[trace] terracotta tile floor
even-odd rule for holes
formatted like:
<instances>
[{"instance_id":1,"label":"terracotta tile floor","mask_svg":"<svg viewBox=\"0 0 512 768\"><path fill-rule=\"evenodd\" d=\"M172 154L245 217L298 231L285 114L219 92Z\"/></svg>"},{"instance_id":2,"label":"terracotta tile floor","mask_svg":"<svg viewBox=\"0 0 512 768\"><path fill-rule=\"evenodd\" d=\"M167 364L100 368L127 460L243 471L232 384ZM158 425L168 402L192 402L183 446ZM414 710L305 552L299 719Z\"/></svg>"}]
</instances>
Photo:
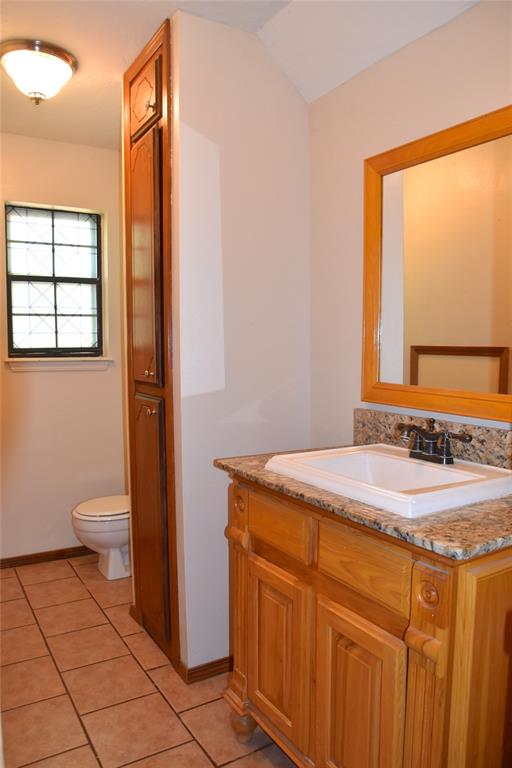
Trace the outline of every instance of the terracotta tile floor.
<instances>
[{"instance_id":1,"label":"terracotta tile floor","mask_svg":"<svg viewBox=\"0 0 512 768\"><path fill-rule=\"evenodd\" d=\"M238 744L229 725L229 710L221 696L226 683L226 674L186 686L160 650L128 613L131 591L131 579L109 582L98 572L95 555L0 571L0 661L2 722L5 768L122 768L210 768L223 765L232 768L292 768L293 764L259 728L250 744Z\"/></svg>"}]
</instances>

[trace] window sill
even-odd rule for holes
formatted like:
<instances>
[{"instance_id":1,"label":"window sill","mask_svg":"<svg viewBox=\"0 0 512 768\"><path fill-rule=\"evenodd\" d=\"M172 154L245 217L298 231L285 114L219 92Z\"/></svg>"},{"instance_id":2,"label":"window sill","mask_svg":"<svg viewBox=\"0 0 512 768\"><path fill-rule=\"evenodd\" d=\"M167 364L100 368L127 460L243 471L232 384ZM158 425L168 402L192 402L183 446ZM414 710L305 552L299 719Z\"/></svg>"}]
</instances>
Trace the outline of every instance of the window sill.
<instances>
[{"instance_id":1,"label":"window sill","mask_svg":"<svg viewBox=\"0 0 512 768\"><path fill-rule=\"evenodd\" d=\"M51 372L58 371L94 371L105 370L114 363L113 359L108 357L54 358L45 357L43 358L8 358L4 360L11 370L15 372L47 371Z\"/></svg>"}]
</instances>

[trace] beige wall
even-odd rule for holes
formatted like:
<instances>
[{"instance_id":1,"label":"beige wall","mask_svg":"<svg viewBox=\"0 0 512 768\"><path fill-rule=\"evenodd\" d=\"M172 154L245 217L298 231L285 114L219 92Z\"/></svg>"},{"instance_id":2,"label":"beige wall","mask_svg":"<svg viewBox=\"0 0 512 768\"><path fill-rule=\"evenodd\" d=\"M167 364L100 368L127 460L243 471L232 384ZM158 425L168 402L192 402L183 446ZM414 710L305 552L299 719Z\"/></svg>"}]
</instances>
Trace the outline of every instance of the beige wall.
<instances>
[{"instance_id":1,"label":"beige wall","mask_svg":"<svg viewBox=\"0 0 512 768\"><path fill-rule=\"evenodd\" d=\"M404 356L404 380L407 384L410 345L512 346L512 137L509 136L408 169L403 172L404 196L404 299L405 311ZM497 365L487 365L490 360L470 358L458 360L456 365L448 357L435 360L420 359L420 383L426 386L450 386L479 391L497 391Z\"/></svg>"},{"instance_id":2,"label":"beige wall","mask_svg":"<svg viewBox=\"0 0 512 768\"><path fill-rule=\"evenodd\" d=\"M71 527L70 511L77 502L90 497L124 492L123 417L121 330L120 159L116 151L3 134L1 151L2 175L2 201L87 209L102 213L104 225L105 310L107 341L106 356L114 359L101 370L82 361L76 370L58 370L48 362L43 369L14 371L2 361L2 555L6 557L78 545ZM4 290L2 286L2 360L6 357ZM4 241L2 237L2 264L5 264Z\"/></svg>"},{"instance_id":3,"label":"beige wall","mask_svg":"<svg viewBox=\"0 0 512 768\"><path fill-rule=\"evenodd\" d=\"M312 238L312 442L319 445L349 440L352 436L352 410L360 401L363 239L363 158L509 104L512 98L512 3L486 2L471 9L445 26L418 40L319 99L310 106Z\"/></svg>"},{"instance_id":4,"label":"beige wall","mask_svg":"<svg viewBox=\"0 0 512 768\"><path fill-rule=\"evenodd\" d=\"M174 180L175 288L180 290L175 302L175 362L177 375L176 409L180 526L183 539L181 570L188 637L182 645L189 667L227 655L227 548L223 533L226 522L226 476L212 467L213 457L303 447L309 445L309 283L308 138L306 105L255 36L182 13L173 19L173 44L180 71L174 73L179 89L177 128L179 143Z\"/></svg>"}]
</instances>

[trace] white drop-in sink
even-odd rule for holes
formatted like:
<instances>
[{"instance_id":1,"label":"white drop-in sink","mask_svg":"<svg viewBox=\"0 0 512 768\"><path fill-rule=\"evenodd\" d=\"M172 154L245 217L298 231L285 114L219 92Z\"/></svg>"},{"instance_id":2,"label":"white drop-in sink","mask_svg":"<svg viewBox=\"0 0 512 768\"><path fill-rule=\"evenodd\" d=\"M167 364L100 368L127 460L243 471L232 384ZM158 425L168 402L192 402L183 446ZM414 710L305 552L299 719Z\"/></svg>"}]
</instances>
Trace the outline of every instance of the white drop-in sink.
<instances>
[{"instance_id":1,"label":"white drop-in sink","mask_svg":"<svg viewBox=\"0 0 512 768\"><path fill-rule=\"evenodd\" d=\"M267 469L328 491L410 518L480 501L497 498L512 494L512 471L469 462L456 460L453 465L442 465L409 458L407 449L379 444L279 455L274 456L265 464Z\"/></svg>"}]
</instances>

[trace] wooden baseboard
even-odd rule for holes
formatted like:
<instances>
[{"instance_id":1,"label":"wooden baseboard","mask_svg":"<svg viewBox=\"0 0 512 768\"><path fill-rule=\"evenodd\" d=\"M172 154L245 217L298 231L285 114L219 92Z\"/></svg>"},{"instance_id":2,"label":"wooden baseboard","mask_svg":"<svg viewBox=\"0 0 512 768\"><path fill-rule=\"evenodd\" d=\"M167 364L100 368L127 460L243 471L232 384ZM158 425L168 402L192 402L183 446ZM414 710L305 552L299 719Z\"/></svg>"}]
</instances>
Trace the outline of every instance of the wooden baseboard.
<instances>
[{"instance_id":1,"label":"wooden baseboard","mask_svg":"<svg viewBox=\"0 0 512 768\"><path fill-rule=\"evenodd\" d=\"M185 682L189 684L203 680L232 670L233 666L233 660L231 656L217 659L204 664L189 668L185 666L181 661L178 667L177 671Z\"/></svg>"},{"instance_id":2,"label":"wooden baseboard","mask_svg":"<svg viewBox=\"0 0 512 768\"><path fill-rule=\"evenodd\" d=\"M233 666L233 660L231 656L223 657L195 667L189 668L180 661L176 664L173 659L169 659L171 663L185 683L189 684L203 680L232 670ZM130 616L139 624L143 627L142 615L136 604L131 604L129 611Z\"/></svg>"},{"instance_id":3,"label":"wooden baseboard","mask_svg":"<svg viewBox=\"0 0 512 768\"><path fill-rule=\"evenodd\" d=\"M58 560L82 556L95 553L87 547L81 546L74 547L61 549L35 553L5 558L0 559L0 569L14 567L18 567L23 565L34 564L52 560Z\"/></svg>"}]
</instances>

